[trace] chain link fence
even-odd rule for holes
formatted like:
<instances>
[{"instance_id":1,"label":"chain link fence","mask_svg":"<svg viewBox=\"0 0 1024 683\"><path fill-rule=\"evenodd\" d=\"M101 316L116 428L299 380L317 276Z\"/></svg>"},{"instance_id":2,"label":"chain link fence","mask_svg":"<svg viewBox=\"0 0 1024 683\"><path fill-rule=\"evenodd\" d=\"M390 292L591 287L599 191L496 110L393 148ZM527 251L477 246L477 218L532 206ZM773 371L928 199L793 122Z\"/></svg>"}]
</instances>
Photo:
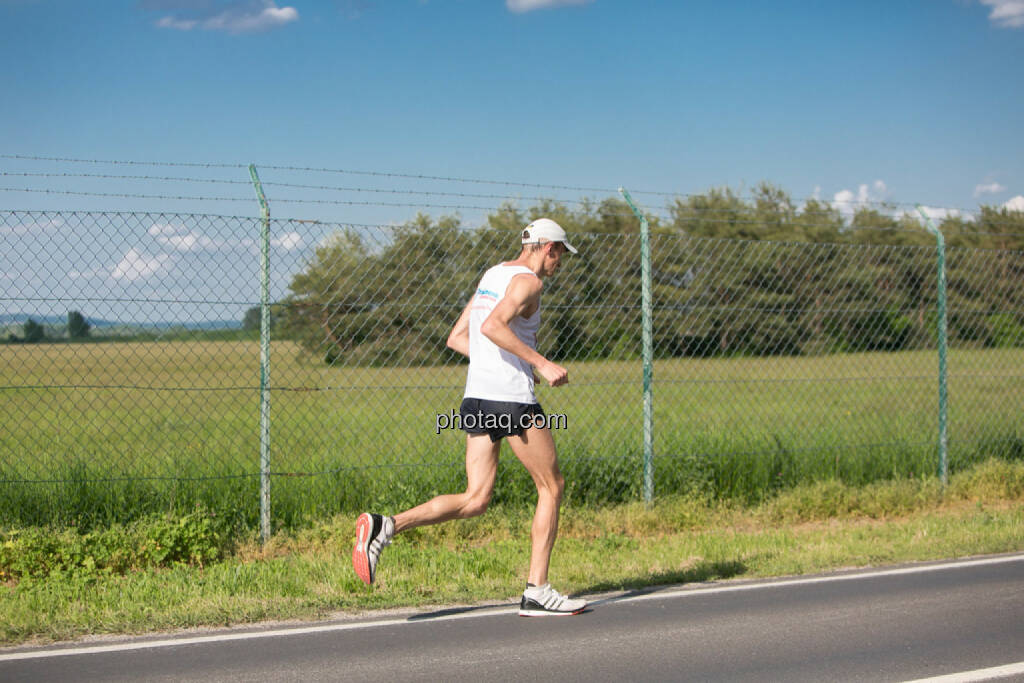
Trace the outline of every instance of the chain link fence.
<instances>
[{"instance_id":1,"label":"chain link fence","mask_svg":"<svg viewBox=\"0 0 1024 683\"><path fill-rule=\"evenodd\" d=\"M260 219L172 213L0 211L0 283L0 524L92 524L203 504L250 527L259 516L261 431L260 422L261 223ZM797 483L834 478L857 484L892 477L935 475L937 462L936 248L699 238L663 226L651 236L654 445L654 496L693 495L757 500ZM461 401L466 362L444 347L447 335L485 268L518 254L517 232L489 227L474 229L421 217L397 228L277 219L268 221L269 372L263 376L270 398L270 494L275 525L368 508L391 511L464 486L464 435L445 422ZM570 368L569 385L537 388L547 413L566 417L555 433L570 505L640 500L643 486L640 235L632 232L573 233L578 250L544 286L539 351ZM1024 252L949 248L949 461L953 470L988 457L1024 458L1024 301ZM533 501L533 484L507 450L503 450L495 502Z\"/></svg>"}]
</instances>

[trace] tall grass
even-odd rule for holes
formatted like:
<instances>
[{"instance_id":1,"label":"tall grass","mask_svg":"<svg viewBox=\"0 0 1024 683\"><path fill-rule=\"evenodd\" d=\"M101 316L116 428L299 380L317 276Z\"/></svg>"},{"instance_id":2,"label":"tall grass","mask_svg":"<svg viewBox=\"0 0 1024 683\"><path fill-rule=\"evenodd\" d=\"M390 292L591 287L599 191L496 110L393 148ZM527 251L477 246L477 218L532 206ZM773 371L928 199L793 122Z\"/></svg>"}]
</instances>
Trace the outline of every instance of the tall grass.
<instances>
[{"instance_id":1,"label":"tall grass","mask_svg":"<svg viewBox=\"0 0 1024 683\"><path fill-rule=\"evenodd\" d=\"M252 341L209 341L7 346L0 359L0 525L54 524L86 528L133 520L152 513L213 509L241 529L258 523L259 391L258 346ZM927 352L849 354L802 358L681 359L656 361L654 377L655 435L654 481L656 495L695 494L712 499L758 502L802 484L834 480L851 486L936 473L935 357ZM394 510L464 486L464 435L448 429L435 434L435 416L458 407L465 366L414 368L329 368L303 355L293 343L276 342L272 368L272 505L275 527L295 527L311 520L368 508ZM570 386L539 391L546 411L568 415L568 429L555 431L570 506L636 501L642 492L640 365L628 361L570 362ZM1022 350L956 350L951 356L950 461L953 473L992 456L1024 461ZM504 446L494 502L516 504L534 500L534 484Z\"/></svg>"}]
</instances>

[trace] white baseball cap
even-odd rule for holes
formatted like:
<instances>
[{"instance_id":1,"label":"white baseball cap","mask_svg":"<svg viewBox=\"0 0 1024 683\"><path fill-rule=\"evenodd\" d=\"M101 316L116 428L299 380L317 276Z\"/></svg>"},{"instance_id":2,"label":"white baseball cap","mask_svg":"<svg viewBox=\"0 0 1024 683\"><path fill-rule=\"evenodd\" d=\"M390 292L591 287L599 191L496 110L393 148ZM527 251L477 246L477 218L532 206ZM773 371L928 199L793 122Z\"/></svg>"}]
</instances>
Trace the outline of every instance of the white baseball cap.
<instances>
[{"instance_id":1,"label":"white baseball cap","mask_svg":"<svg viewBox=\"0 0 1024 683\"><path fill-rule=\"evenodd\" d=\"M546 218L541 218L532 222L525 227L522 233L522 244L539 244L543 242L562 242L570 253L577 254L577 250L567 241L567 235L564 229L553 220Z\"/></svg>"}]
</instances>

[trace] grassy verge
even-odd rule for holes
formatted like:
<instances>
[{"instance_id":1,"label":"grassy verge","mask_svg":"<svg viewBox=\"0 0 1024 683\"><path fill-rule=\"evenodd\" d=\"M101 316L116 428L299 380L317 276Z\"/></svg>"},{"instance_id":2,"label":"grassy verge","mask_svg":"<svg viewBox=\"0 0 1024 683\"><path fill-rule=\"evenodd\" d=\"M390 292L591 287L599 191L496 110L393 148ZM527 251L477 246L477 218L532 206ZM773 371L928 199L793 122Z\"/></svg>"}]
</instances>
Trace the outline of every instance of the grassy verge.
<instances>
[{"instance_id":1,"label":"grassy verge","mask_svg":"<svg viewBox=\"0 0 1024 683\"><path fill-rule=\"evenodd\" d=\"M483 517L415 530L398 537L386 552L374 588L363 587L350 569L352 519L347 516L277 535L266 548L244 540L227 550L215 524L199 512L177 521L155 520L88 537L35 529L2 533L0 560L0 643L69 639L87 634L138 632L288 619L315 619L335 613L393 607L508 601L516 598L526 569L530 511L523 507L497 507ZM651 509L639 504L566 508L550 574L561 591L585 593L669 583L798 574L839 568L1022 550L1024 546L1024 464L992 460L955 476L944 492L933 479L904 479L854 488L836 481L796 487L752 508L688 498L662 500Z\"/></svg>"}]
</instances>

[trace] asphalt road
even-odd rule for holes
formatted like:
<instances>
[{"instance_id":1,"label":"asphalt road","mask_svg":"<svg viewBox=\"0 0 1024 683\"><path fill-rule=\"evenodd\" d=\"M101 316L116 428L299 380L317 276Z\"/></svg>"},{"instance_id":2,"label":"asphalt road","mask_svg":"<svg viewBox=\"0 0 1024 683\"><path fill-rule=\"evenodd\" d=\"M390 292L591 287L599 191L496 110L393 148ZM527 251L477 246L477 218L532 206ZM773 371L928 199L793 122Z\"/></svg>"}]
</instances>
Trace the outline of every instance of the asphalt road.
<instances>
[{"instance_id":1,"label":"asphalt road","mask_svg":"<svg viewBox=\"0 0 1024 683\"><path fill-rule=\"evenodd\" d=\"M958 680L1024 680L1024 553L969 560L769 581L732 581L595 597L592 608L578 617L518 618L512 605L505 605L377 615L335 622L203 632L0 650L0 681L89 681L190 680L218 681L425 680L464 681L496 680L629 681L898 681L960 673Z\"/></svg>"}]
</instances>

